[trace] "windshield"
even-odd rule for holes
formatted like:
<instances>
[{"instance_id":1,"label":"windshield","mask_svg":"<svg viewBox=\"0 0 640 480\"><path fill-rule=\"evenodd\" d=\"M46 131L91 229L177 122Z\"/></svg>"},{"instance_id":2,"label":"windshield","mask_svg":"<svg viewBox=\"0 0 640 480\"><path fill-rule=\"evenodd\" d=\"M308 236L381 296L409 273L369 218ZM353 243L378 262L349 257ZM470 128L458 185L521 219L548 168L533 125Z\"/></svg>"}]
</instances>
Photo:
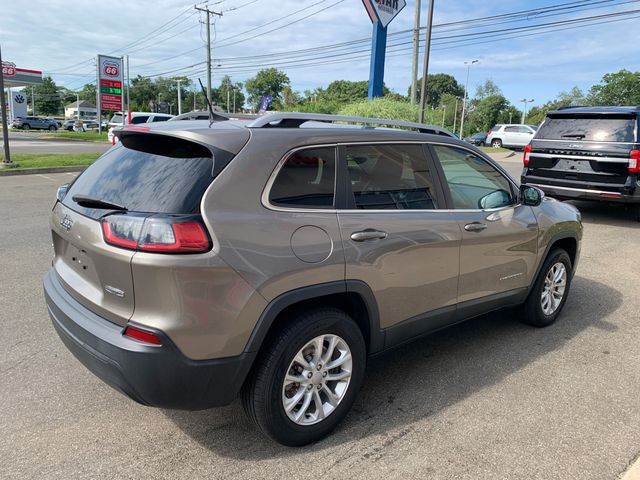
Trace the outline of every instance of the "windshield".
<instances>
[{"instance_id":1,"label":"windshield","mask_svg":"<svg viewBox=\"0 0 640 480\"><path fill-rule=\"evenodd\" d=\"M539 130L536 138L541 139L610 142L624 142L633 143L635 139L635 118L626 116L560 116L547 118Z\"/></svg>"},{"instance_id":2,"label":"windshield","mask_svg":"<svg viewBox=\"0 0 640 480\"><path fill-rule=\"evenodd\" d=\"M116 123L120 124L122 123L123 119L121 114L114 114L110 121L112 123Z\"/></svg>"}]
</instances>

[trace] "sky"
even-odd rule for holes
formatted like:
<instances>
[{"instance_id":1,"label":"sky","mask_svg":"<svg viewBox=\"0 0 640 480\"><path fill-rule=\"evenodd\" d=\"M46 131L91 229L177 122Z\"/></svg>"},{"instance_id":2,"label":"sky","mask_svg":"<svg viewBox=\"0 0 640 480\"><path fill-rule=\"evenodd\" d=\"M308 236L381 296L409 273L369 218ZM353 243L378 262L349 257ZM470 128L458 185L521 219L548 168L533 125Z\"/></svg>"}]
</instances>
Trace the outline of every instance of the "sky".
<instances>
[{"instance_id":1,"label":"sky","mask_svg":"<svg viewBox=\"0 0 640 480\"><path fill-rule=\"evenodd\" d=\"M522 108L521 98L535 99L534 105L539 105L576 86L585 90L602 79L603 74L623 69L640 71L636 22L640 16L640 0L492 0L434 0L434 26L429 73L450 73L464 86L467 72L465 61L480 60L470 69L469 90L472 97L478 85L489 79L493 80L513 104ZM60 85L76 90L95 79L95 54L130 55L130 76L183 75L206 82L204 62L206 58L204 15L193 9L193 3L181 0L123 0L70 2L66 0L30 0L28 7L12 8L5 5L0 37L3 59L23 68L42 70ZM210 0L205 6L221 13L212 26L213 85L226 73L235 81L245 81L262 68L276 66L287 73L295 91L325 87L333 80L367 80L369 75L369 54L372 25L361 0ZM414 20L415 0L407 0L407 5L389 25L385 84L394 91L405 94L411 82L411 32ZM592 25L576 24L548 27L546 32L527 30L495 33L493 37L485 36L491 31L518 28L619 12L633 12L617 17L596 19L591 22L611 22ZM480 22L470 20L563 4L565 10L490 19ZM425 22L428 0L422 0L422 26Z\"/></svg>"}]
</instances>

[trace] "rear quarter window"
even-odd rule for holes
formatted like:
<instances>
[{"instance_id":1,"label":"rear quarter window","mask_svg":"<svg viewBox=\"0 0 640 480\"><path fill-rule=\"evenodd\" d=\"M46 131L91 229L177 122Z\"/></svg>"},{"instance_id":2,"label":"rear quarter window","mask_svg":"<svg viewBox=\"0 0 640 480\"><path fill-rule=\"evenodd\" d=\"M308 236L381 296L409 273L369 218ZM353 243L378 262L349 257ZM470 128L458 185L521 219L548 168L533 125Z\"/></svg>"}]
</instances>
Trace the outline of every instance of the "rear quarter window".
<instances>
[{"instance_id":1,"label":"rear quarter window","mask_svg":"<svg viewBox=\"0 0 640 480\"><path fill-rule=\"evenodd\" d=\"M635 117L623 116L608 116L604 117L590 116L561 116L556 117L548 117L538 130L536 139L585 141L624 142L635 143L635 133L636 121Z\"/></svg>"}]
</instances>

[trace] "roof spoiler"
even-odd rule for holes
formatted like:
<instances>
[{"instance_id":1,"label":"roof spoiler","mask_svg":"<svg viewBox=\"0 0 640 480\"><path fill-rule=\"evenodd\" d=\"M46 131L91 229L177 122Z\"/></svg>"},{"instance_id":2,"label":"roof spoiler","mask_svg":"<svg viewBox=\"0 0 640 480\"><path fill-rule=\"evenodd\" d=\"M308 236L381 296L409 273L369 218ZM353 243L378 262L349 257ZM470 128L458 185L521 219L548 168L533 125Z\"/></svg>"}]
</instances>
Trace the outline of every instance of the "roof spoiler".
<instances>
[{"instance_id":1,"label":"roof spoiler","mask_svg":"<svg viewBox=\"0 0 640 480\"><path fill-rule=\"evenodd\" d=\"M290 112L266 114L246 126L250 128L299 128L303 124L310 121L334 123L334 122L353 123L382 126L390 126L416 130L422 133L447 136L453 138L457 138L454 134L443 128L432 125L396 120L374 118L320 114L313 114Z\"/></svg>"}]
</instances>

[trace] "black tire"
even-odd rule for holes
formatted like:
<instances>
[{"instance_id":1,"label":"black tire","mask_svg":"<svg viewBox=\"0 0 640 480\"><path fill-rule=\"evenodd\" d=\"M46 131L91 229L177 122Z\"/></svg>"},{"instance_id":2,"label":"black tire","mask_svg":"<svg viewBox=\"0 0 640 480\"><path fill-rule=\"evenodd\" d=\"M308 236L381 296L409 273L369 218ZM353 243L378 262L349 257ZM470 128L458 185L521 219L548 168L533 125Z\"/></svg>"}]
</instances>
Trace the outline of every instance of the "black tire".
<instances>
[{"instance_id":1,"label":"black tire","mask_svg":"<svg viewBox=\"0 0 640 480\"><path fill-rule=\"evenodd\" d=\"M320 308L298 315L275 335L271 337L257 361L253 371L243 387L242 396L243 406L249 417L253 419L262 432L276 441L287 446L301 446L320 440L331 432L343 419L351 408L363 380L366 361L366 349L362 333L354 321L344 312L335 308ZM320 335L337 335L345 341L351 353L352 365L351 378L342 399L333 410L323 420L311 425L300 425L291 420L285 411L282 400L284 377L295 355L310 341Z\"/></svg>"},{"instance_id":2,"label":"black tire","mask_svg":"<svg viewBox=\"0 0 640 480\"><path fill-rule=\"evenodd\" d=\"M49 126L48 130L52 132L53 132L57 131L57 127L56 127L52 125L50 126Z\"/></svg>"},{"instance_id":3,"label":"black tire","mask_svg":"<svg viewBox=\"0 0 640 480\"><path fill-rule=\"evenodd\" d=\"M502 148L503 145L501 140L499 139L493 139L491 143L491 146L494 148Z\"/></svg>"},{"instance_id":4,"label":"black tire","mask_svg":"<svg viewBox=\"0 0 640 480\"><path fill-rule=\"evenodd\" d=\"M571 260L568 254L564 249L557 248L552 250L547 257L539 273L533 288L524 304L520 307L521 320L525 323L537 327L545 327L551 325L556 321L562 310L569 294L572 277L572 267ZM566 283L563 296L560 303L553 313L547 315L543 310L541 302L546 277L549 272L559 261L563 264L566 270Z\"/></svg>"},{"instance_id":5,"label":"black tire","mask_svg":"<svg viewBox=\"0 0 640 480\"><path fill-rule=\"evenodd\" d=\"M30 130L30 125L28 124L23 124L22 127L23 130Z\"/></svg>"}]
</instances>

